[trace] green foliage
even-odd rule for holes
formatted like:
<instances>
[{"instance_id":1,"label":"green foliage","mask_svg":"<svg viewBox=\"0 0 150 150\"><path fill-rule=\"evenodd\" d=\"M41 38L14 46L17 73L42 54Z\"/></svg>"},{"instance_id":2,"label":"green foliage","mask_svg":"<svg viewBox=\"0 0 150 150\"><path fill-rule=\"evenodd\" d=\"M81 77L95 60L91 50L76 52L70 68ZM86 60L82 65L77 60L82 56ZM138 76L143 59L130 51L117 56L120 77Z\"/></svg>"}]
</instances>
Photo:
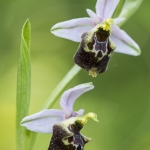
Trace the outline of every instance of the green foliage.
<instances>
[{"instance_id":1,"label":"green foliage","mask_svg":"<svg viewBox=\"0 0 150 150\"><path fill-rule=\"evenodd\" d=\"M31 68L30 49L31 31L31 26L29 20L27 20L23 26L22 31L21 38L21 42L20 53L18 69L17 78L17 103L16 101L17 109L16 125L17 139L17 149L20 150L24 150L25 144L24 145L25 141L26 135L28 131L25 128L20 126L20 122L22 119L24 117L28 115L29 106L30 102L31 81Z\"/></svg>"},{"instance_id":2,"label":"green foliage","mask_svg":"<svg viewBox=\"0 0 150 150\"><path fill-rule=\"evenodd\" d=\"M138 9L141 4L143 0L120 0L119 4L118 5L116 10L113 15L113 18L120 17L126 18L126 22L128 18Z\"/></svg>"}]
</instances>

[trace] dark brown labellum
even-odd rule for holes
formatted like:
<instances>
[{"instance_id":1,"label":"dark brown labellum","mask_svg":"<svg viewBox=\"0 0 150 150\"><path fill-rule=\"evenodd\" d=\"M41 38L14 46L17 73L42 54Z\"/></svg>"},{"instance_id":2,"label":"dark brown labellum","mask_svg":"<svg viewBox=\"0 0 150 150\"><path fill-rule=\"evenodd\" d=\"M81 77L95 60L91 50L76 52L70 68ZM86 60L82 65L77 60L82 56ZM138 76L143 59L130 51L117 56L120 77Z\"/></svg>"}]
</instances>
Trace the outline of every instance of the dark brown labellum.
<instances>
[{"instance_id":1,"label":"dark brown labellum","mask_svg":"<svg viewBox=\"0 0 150 150\"><path fill-rule=\"evenodd\" d=\"M83 126L80 123L76 122L73 124L68 125L68 127L66 127L60 124L57 124L53 126L53 134L51 140L50 145L48 149L49 150L84 150L84 145L91 140L89 139L84 136L80 134L80 130L81 130Z\"/></svg>"},{"instance_id":2,"label":"dark brown labellum","mask_svg":"<svg viewBox=\"0 0 150 150\"><path fill-rule=\"evenodd\" d=\"M97 31L92 31L84 33L82 36L82 40L77 51L74 56L74 60L77 65L89 72L89 75L92 75L94 78L98 74L105 72L107 68L109 60L112 55L114 51L115 47L114 43L112 42L109 36L110 36L110 31L103 30L103 28L99 28L95 30Z\"/></svg>"}]
</instances>

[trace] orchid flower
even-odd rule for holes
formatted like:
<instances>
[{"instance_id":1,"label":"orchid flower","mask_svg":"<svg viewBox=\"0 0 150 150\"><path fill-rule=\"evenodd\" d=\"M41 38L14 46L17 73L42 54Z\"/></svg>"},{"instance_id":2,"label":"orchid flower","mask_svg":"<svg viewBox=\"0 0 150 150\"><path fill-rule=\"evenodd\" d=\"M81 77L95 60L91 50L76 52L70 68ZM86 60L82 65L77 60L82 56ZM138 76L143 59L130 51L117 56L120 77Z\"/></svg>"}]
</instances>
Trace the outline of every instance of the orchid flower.
<instances>
[{"instance_id":1,"label":"orchid flower","mask_svg":"<svg viewBox=\"0 0 150 150\"><path fill-rule=\"evenodd\" d=\"M83 34L84 33L89 31L96 25L106 21L107 19L112 17L115 10L119 2L119 0L97 0L96 6L96 13L89 9L86 9L87 12L90 17L90 18L87 17L74 19L55 24L51 29L51 32L55 35L59 37L65 38L76 42L81 42L81 37ZM131 37L124 31L119 28L118 24L119 24L125 20L125 18L119 17L118 18L114 18L114 23L112 26L112 32L110 36L111 38L115 43L117 47L116 46L115 52L122 53L135 56L140 55L141 52L139 47Z\"/></svg>"},{"instance_id":2,"label":"orchid flower","mask_svg":"<svg viewBox=\"0 0 150 150\"><path fill-rule=\"evenodd\" d=\"M114 52L122 53L130 55L136 56L140 54L140 49L136 42L124 31L120 29L118 25L126 19L121 17L116 18L112 18L114 12L119 2L119 0L97 0L96 7L96 13L89 9L85 9L90 17L89 19L88 17L82 18L74 19L55 24L51 29L51 31L54 35L71 40L77 42L81 42L77 51L74 57L74 60L77 65L84 69L88 71L90 76L96 77L97 73L101 73L105 71L106 71L109 60L113 53Z\"/></svg>"},{"instance_id":3,"label":"orchid flower","mask_svg":"<svg viewBox=\"0 0 150 150\"><path fill-rule=\"evenodd\" d=\"M85 83L87 84L82 84L68 90L64 92L60 100L60 106L62 110L54 109L47 110L49 109L47 109L26 117L22 119L21 124L21 125L26 127L29 130L36 132L47 133L51 133L54 125L66 120L72 117L83 115L84 111L85 110L81 109L78 111L77 112L73 110L73 106L75 101L79 96L88 91L94 88L93 84L91 83Z\"/></svg>"}]
</instances>

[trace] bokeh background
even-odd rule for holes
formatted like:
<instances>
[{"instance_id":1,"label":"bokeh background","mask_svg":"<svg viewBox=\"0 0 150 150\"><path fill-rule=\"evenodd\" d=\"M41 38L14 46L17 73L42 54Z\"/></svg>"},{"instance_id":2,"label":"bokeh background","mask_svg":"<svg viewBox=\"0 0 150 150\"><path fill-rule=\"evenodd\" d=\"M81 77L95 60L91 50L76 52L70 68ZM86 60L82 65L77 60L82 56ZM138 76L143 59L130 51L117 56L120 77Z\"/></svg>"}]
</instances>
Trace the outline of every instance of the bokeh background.
<instances>
[{"instance_id":1,"label":"bokeh background","mask_svg":"<svg viewBox=\"0 0 150 150\"><path fill-rule=\"evenodd\" d=\"M16 114L16 80L18 60L19 54L21 29L26 19L29 18L32 26L31 56L32 58L32 88L31 97L30 114L40 111L46 100L54 88L65 75L74 63L72 58L78 46L78 43L56 37L50 33L50 29L55 23L75 18L84 17L88 16L85 9L89 8L95 11L95 6L96 0L43 0L44 1L38 0L10 0L4 1L0 0L0 5L0 150L15 150L16 148L15 120ZM91 121L91 119L81 132L88 137L92 137L93 141L85 146L85 150L150 150L150 25L149 11L150 1L145 0L136 12L122 27L140 46L142 51L141 55L137 57L115 53L110 61L108 71L95 78L88 76L87 72L82 70L69 85L67 89L74 86L82 83L91 82L95 85L95 89L81 96L75 103L75 110L82 108L84 108L86 113L92 111L96 113L100 122L98 123ZM46 150L49 144L51 134L38 134L38 136L33 150ZM59 109L59 103L57 102L54 107Z\"/></svg>"}]
</instances>

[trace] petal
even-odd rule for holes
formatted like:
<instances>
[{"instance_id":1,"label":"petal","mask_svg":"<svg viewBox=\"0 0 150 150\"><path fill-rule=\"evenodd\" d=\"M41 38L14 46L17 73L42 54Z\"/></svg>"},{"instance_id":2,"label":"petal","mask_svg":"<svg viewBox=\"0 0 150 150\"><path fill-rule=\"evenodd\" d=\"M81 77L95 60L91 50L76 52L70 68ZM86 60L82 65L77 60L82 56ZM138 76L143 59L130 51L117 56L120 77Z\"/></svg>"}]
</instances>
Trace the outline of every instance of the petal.
<instances>
[{"instance_id":1,"label":"petal","mask_svg":"<svg viewBox=\"0 0 150 150\"><path fill-rule=\"evenodd\" d=\"M96 7L96 15L97 13L98 17L102 17L103 18L104 17L104 13L105 3L106 0L97 0Z\"/></svg>"},{"instance_id":2,"label":"petal","mask_svg":"<svg viewBox=\"0 0 150 150\"><path fill-rule=\"evenodd\" d=\"M111 18L119 2L119 0L104 0L106 1L105 5L104 14L104 19Z\"/></svg>"},{"instance_id":3,"label":"petal","mask_svg":"<svg viewBox=\"0 0 150 150\"><path fill-rule=\"evenodd\" d=\"M65 119L67 119L71 117L74 117L78 116L83 115L84 111L84 109L81 109L77 112L74 111L68 107L65 103L61 102L61 106L63 109L64 111L65 109Z\"/></svg>"},{"instance_id":4,"label":"petal","mask_svg":"<svg viewBox=\"0 0 150 150\"><path fill-rule=\"evenodd\" d=\"M82 34L90 30L94 27L94 24L91 18L77 18L79 19L74 19L55 24L51 29L51 33L52 33L57 36L60 37L68 39L76 42L80 42L81 40L81 38Z\"/></svg>"},{"instance_id":5,"label":"petal","mask_svg":"<svg viewBox=\"0 0 150 150\"><path fill-rule=\"evenodd\" d=\"M71 116L73 117L80 116L84 114L84 109L81 109L76 112L75 111L73 112L72 112Z\"/></svg>"},{"instance_id":6,"label":"petal","mask_svg":"<svg viewBox=\"0 0 150 150\"><path fill-rule=\"evenodd\" d=\"M61 102L60 106L61 104L61 109L62 107L64 111L65 109L64 113L65 111L65 119L67 119L71 117L72 115L73 114L74 114L73 110L66 105L65 103Z\"/></svg>"},{"instance_id":7,"label":"petal","mask_svg":"<svg viewBox=\"0 0 150 150\"><path fill-rule=\"evenodd\" d=\"M114 24L117 25L124 21L126 19L124 18L115 18L114 20Z\"/></svg>"},{"instance_id":8,"label":"petal","mask_svg":"<svg viewBox=\"0 0 150 150\"><path fill-rule=\"evenodd\" d=\"M82 109L78 110L77 112L75 112L74 116L80 116L84 114L84 109Z\"/></svg>"},{"instance_id":9,"label":"petal","mask_svg":"<svg viewBox=\"0 0 150 150\"><path fill-rule=\"evenodd\" d=\"M43 110L39 112L32 115L26 117L22 119L21 124L21 125L26 127L29 130L36 132L47 133L51 133L52 131L52 129L53 125L62 121L66 119L65 118L63 111L54 109L50 109L52 110Z\"/></svg>"},{"instance_id":10,"label":"petal","mask_svg":"<svg viewBox=\"0 0 150 150\"><path fill-rule=\"evenodd\" d=\"M98 16L103 18L104 19L111 18L119 2L119 0L97 0L96 7L96 13Z\"/></svg>"},{"instance_id":11,"label":"petal","mask_svg":"<svg viewBox=\"0 0 150 150\"><path fill-rule=\"evenodd\" d=\"M94 24L95 25L99 24L102 20L91 10L90 9L86 9L86 10L88 14L91 18L93 20Z\"/></svg>"},{"instance_id":12,"label":"petal","mask_svg":"<svg viewBox=\"0 0 150 150\"><path fill-rule=\"evenodd\" d=\"M68 112L68 109L67 111L65 106L64 108L64 104L70 108L72 110L73 110L73 106L75 101L79 96L88 91L94 88L95 87L91 84L93 83L85 83L87 84L83 84L76 86L75 87L70 89L65 92L64 93L61 98L60 103L60 105L65 114L69 113Z\"/></svg>"},{"instance_id":13,"label":"petal","mask_svg":"<svg viewBox=\"0 0 150 150\"><path fill-rule=\"evenodd\" d=\"M112 36L111 34L112 39L115 43L116 44L116 48L115 52L124 53L124 54L133 55L135 56L140 55L141 52L139 47L137 43L124 31L122 30L117 26L113 26L112 29Z\"/></svg>"}]
</instances>

